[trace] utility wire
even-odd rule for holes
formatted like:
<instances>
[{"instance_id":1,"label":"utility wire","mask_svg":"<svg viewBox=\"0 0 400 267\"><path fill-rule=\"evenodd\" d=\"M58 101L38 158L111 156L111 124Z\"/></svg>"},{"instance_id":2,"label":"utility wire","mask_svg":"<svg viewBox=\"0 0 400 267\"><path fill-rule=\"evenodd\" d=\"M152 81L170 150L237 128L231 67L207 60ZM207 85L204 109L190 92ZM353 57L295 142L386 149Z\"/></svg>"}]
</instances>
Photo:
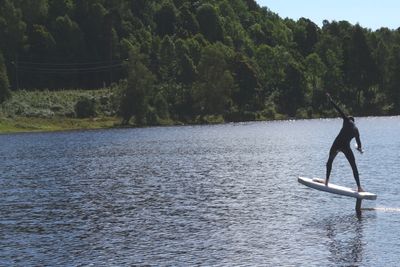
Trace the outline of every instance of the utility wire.
<instances>
[{"instance_id":1,"label":"utility wire","mask_svg":"<svg viewBox=\"0 0 400 267\"><path fill-rule=\"evenodd\" d=\"M82 68L32 68L20 66L17 68L20 70L34 71L45 72L50 72L48 71L55 72L53 71L62 72L70 72L85 71L102 70L106 70L114 68L122 67L124 65L121 63L119 64L117 64L105 66L92 67Z\"/></svg>"},{"instance_id":2,"label":"utility wire","mask_svg":"<svg viewBox=\"0 0 400 267\"><path fill-rule=\"evenodd\" d=\"M78 63L47 63L33 62L21 61L17 62L16 67L16 72L41 73L48 74L52 73L56 74L81 73L90 73L111 71L111 70L120 68L124 66L125 62L118 60L112 60L114 61L109 61ZM106 63L110 63L106 65L96 66L88 66L91 65L96 65L103 64Z\"/></svg>"},{"instance_id":3,"label":"utility wire","mask_svg":"<svg viewBox=\"0 0 400 267\"><path fill-rule=\"evenodd\" d=\"M57 63L41 62L21 61L19 61L17 62L19 67L23 65L28 65L47 66L73 66L92 65L97 65L110 63L114 64L119 63L121 63L121 60L115 60L109 61L110 60L106 61L88 62L64 63ZM127 61L127 60L128 59L124 60Z\"/></svg>"}]
</instances>

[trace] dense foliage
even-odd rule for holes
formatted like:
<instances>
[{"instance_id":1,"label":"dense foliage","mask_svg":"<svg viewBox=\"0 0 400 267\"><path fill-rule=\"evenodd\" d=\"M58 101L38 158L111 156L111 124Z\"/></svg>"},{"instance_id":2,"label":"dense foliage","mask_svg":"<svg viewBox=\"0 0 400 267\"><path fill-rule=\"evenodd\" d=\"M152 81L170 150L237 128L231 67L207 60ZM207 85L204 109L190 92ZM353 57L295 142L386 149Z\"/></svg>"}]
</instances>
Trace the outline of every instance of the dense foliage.
<instances>
[{"instance_id":1,"label":"dense foliage","mask_svg":"<svg viewBox=\"0 0 400 267\"><path fill-rule=\"evenodd\" d=\"M0 101L9 96L8 83L14 89L100 88L115 83L119 83L120 114L126 124L134 117L137 124L154 124L168 120L187 122L200 122L217 117L231 121L286 117L309 117L330 115L331 110L323 94L328 91L343 103L349 112L359 115L400 114L400 31L384 28L374 31L343 21L324 21L322 28L306 18L295 21L281 18L267 8L262 8L253 0L162 0L0 0ZM82 106L90 101L82 101L77 108L82 114L91 113L92 107L87 110Z\"/></svg>"},{"instance_id":2,"label":"dense foliage","mask_svg":"<svg viewBox=\"0 0 400 267\"><path fill-rule=\"evenodd\" d=\"M3 57L1 53L0 54L0 103L1 103L9 97L10 93L9 88L9 84L5 66Z\"/></svg>"}]
</instances>

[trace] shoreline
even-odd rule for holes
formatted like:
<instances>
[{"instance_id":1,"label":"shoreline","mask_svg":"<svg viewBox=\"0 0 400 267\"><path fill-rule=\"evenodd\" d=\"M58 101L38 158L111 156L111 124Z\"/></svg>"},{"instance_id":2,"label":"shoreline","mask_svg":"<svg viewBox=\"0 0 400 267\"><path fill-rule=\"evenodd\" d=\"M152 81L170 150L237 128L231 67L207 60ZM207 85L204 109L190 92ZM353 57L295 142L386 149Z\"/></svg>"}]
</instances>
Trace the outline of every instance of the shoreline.
<instances>
[{"instance_id":1,"label":"shoreline","mask_svg":"<svg viewBox=\"0 0 400 267\"><path fill-rule=\"evenodd\" d=\"M0 134L29 133L52 132L63 131L109 129L136 128L156 127L179 126L212 125L230 123L234 123L230 121L214 120L188 123L184 123L177 121L168 120L156 125L142 125L142 126L133 124L125 125L121 125L121 118L117 117L104 117L82 118L71 118L59 116L48 118L27 117L21 116L16 116L12 118L4 117L0 117ZM266 119L264 120L255 120L258 121L277 121L280 119ZM252 122L250 121L239 121L242 122Z\"/></svg>"},{"instance_id":2,"label":"shoreline","mask_svg":"<svg viewBox=\"0 0 400 267\"><path fill-rule=\"evenodd\" d=\"M54 117L50 118L22 117L13 117L15 118L0 117L0 134L30 133L43 132L72 131L86 130L109 129L134 128L156 127L175 126L213 125L217 124L234 123L229 121L213 121L198 123L187 123L168 121L168 123L153 125L148 125L140 126L132 124L124 126L120 124L122 118L114 117L105 117L83 118ZM255 120L258 121L273 121L292 120L325 119L335 119L332 117L316 117L312 118L295 118L275 119ZM384 117L394 117L392 116L381 116ZM243 122L252 122L250 121L240 121Z\"/></svg>"},{"instance_id":3,"label":"shoreline","mask_svg":"<svg viewBox=\"0 0 400 267\"><path fill-rule=\"evenodd\" d=\"M23 117L16 117L12 118L0 117L0 134L26 133L43 132L69 131L74 130L85 130L106 129L117 128L119 123L121 120L116 117L106 117L84 118L80 119L76 118L56 117L52 118L45 118Z\"/></svg>"}]
</instances>

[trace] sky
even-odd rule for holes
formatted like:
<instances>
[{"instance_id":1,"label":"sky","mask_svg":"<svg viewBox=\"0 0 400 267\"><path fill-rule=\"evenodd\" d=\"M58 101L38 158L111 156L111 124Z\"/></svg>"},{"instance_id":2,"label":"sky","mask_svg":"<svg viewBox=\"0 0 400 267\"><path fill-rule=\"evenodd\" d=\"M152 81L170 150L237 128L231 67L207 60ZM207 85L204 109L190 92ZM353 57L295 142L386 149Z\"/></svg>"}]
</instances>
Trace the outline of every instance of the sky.
<instances>
[{"instance_id":1,"label":"sky","mask_svg":"<svg viewBox=\"0 0 400 267\"><path fill-rule=\"evenodd\" d=\"M342 20L346 20L352 24L358 23L363 27L375 30L384 27L391 29L397 29L400 25L400 0L332 0L328 1L324 0L255 0L259 5L268 7L272 12L276 13L283 18L289 17L295 20L304 17L309 19L321 27L323 19L330 21L334 20L338 21Z\"/></svg>"}]
</instances>

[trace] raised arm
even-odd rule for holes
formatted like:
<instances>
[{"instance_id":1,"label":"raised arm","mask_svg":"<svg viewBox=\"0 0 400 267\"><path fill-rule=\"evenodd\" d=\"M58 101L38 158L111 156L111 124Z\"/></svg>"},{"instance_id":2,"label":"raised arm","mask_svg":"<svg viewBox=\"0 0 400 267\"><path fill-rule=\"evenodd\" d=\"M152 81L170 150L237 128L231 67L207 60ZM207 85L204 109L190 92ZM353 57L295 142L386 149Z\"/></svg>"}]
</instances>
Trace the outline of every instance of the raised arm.
<instances>
[{"instance_id":1,"label":"raised arm","mask_svg":"<svg viewBox=\"0 0 400 267\"><path fill-rule=\"evenodd\" d=\"M336 109L343 119L346 119L347 117L343 112L333 101L329 93L326 93L327 96L330 102L331 102L335 109Z\"/></svg>"}]
</instances>

